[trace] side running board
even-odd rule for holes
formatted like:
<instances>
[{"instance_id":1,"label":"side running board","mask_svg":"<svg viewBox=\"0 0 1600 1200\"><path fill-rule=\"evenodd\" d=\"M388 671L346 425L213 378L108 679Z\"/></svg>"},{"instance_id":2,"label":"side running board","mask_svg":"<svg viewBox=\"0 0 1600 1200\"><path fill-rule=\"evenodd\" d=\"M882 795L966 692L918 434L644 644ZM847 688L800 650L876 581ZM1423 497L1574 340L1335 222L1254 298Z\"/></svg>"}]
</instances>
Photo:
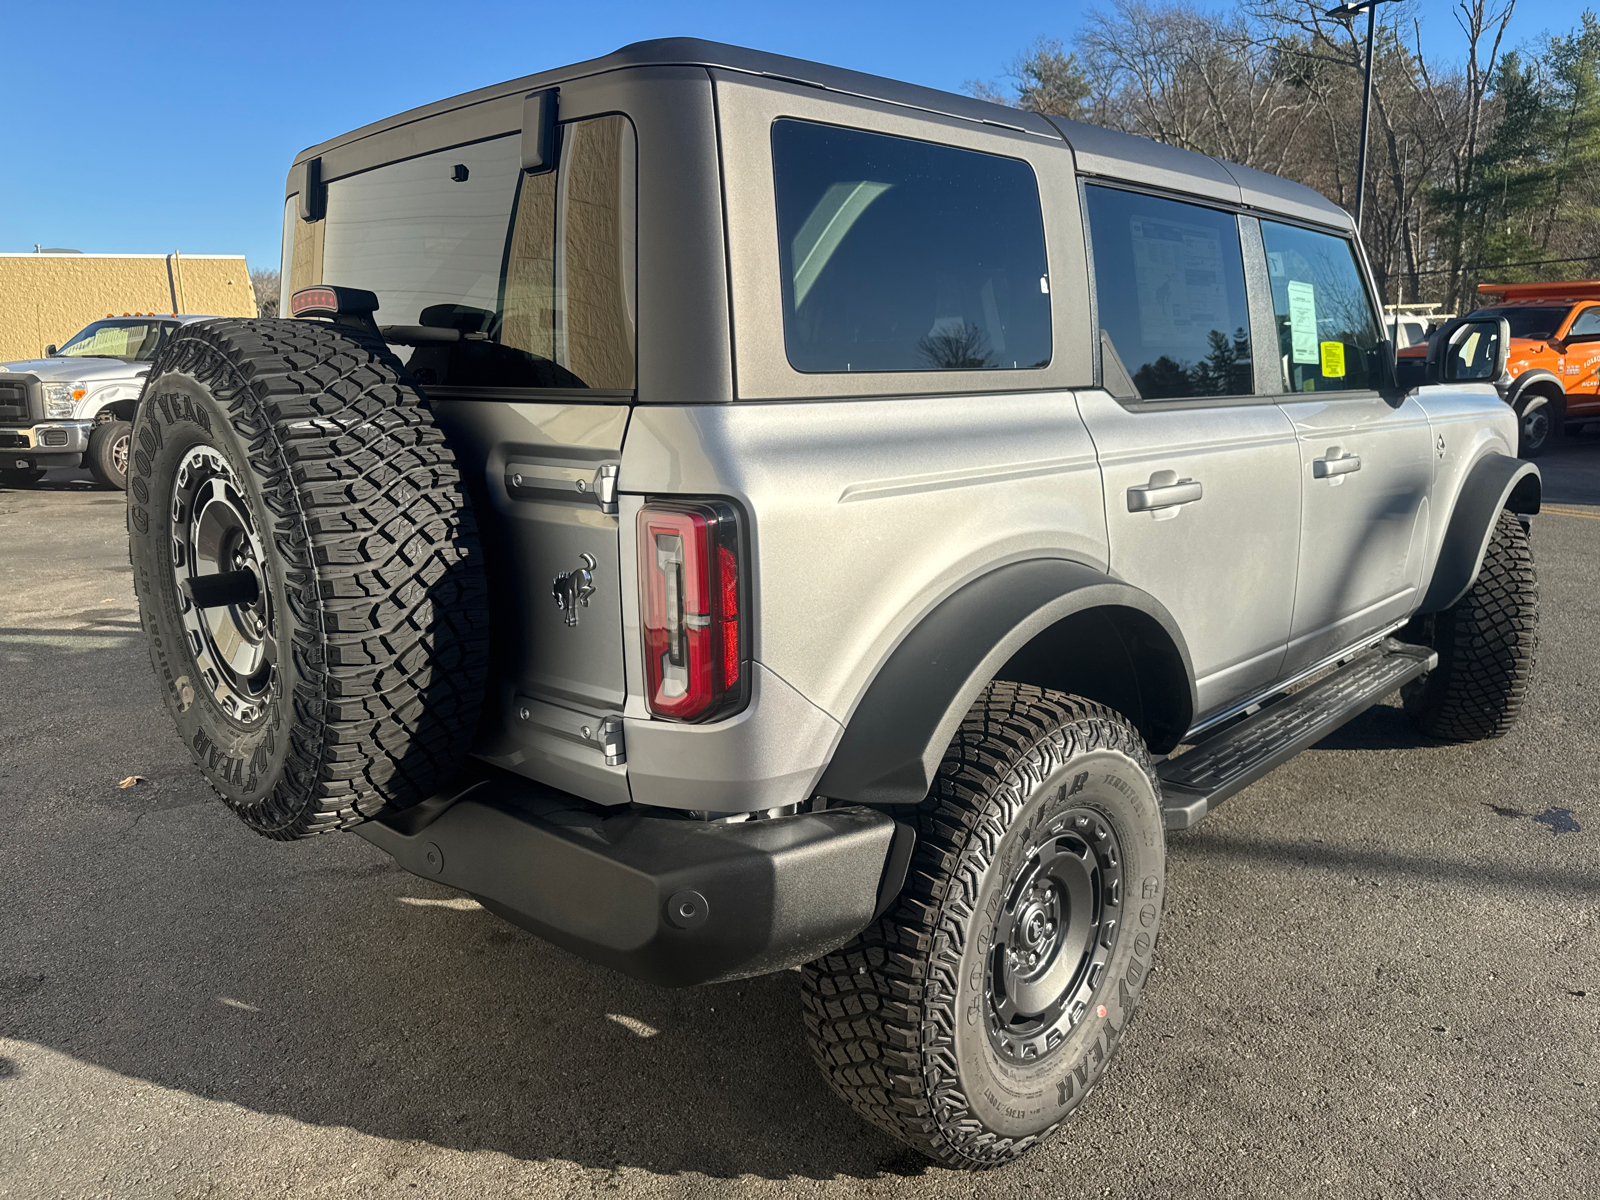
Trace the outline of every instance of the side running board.
<instances>
[{"instance_id":1,"label":"side running board","mask_svg":"<svg viewBox=\"0 0 1600 1200\"><path fill-rule=\"evenodd\" d=\"M1221 802L1318 741L1406 683L1435 667L1438 654L1429 648L1387 639L1317 682L1271 703L1252 715L1160 765L1165 825L1170 831L1192 828Z\"/></svg>"}]
</instances>

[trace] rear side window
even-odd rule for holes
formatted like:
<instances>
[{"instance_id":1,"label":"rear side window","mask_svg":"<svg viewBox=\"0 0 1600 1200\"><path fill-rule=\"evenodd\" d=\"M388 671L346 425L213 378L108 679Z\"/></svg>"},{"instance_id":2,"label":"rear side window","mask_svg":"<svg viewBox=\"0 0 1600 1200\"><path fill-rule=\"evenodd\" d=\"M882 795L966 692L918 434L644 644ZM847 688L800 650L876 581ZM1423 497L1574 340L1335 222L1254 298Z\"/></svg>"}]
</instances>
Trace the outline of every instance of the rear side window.
<instances>
[{"instance_id":1,"label":"rear side window","mask_svg":"<svg viewBox=\"0 0 1600 1200\"><path fill-rule=\"evenodd\" d=\"M1374 389L1380 385L1378 347L1381 339L1380 328L1350 242L1345 238L1269 221L1261 221L1278 332L1281 382L1285 392L1298 393Z\"/></svg>"},{"instance_id":2,"label":"rear side window","mask_svg":"<svg viewBox=\"0 0 1600 1200\"><path fill-rule=\"evenodd\" d=\"M1131 389L1143 400L1251 394L1253 390L1252 355L1241 246L1236 217L1210 208L1092 184L1085 189L1093 255L1105 386L1117 395Z\"/></svg>"},{"instance_id":3,"label":"rear side window","mask_svg":"<svg viewBox=\"0 0 1600 1200\"><path fill-rule=\"evenodd\" d=\"M802 373L1029 369L1047 366L1052 354L1047 260L1037 180L1028 164L1017 159L896 137L793 120L774 122L772 139L787 358Z\"/></svg>"},{"instance_id":4,"label":"rear side window","mask_svg":"<svg viewBox=\"0 0 1600 1200\"><path fill-rule=\"evenodd\" d=\"M612 115L562 125L557 171L534 176L521 172L519 136L511 135L395 163L330 183L319 238L297 235L291 257L295 288L318 282L371 290L380 297L379 326L417 326L396 349L421 384L438 386L633 390L635 378L635 146L632 125L624 116Z\"/></svg>"}]
</instances>

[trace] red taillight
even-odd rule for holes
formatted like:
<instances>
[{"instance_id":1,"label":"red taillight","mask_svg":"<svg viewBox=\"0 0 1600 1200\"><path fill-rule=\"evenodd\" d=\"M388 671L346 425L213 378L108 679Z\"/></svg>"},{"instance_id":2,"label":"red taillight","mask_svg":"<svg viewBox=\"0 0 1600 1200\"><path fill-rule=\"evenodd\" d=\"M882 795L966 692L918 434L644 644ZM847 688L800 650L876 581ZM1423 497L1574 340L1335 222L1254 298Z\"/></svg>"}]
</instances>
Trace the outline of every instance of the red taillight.
<instances>
[{"instance_id":1,"label":"red taillight","mask_svg":"<svg viewBox=\"0 0 1600 1200\"><path fill-rule=\"evenodd\" d=\"M719 502L653 502L642 508L638 520L640 596L649 708L654 715L687 722L717 718L742 706L746 633L741 624L741 549L737 515L731 505Z\"/></svg>"}]
</instances>

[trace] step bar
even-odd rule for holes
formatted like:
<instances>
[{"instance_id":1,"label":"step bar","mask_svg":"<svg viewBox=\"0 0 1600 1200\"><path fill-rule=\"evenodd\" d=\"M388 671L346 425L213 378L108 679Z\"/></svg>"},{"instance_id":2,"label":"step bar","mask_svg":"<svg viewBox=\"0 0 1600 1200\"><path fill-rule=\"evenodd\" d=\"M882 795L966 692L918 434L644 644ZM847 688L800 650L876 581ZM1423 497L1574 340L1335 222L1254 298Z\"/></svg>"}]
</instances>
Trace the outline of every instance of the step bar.
<instances>
[{"instance_id":1,"label":"step bar","mask_svg":"<svg viewBox=\"0 0 1600 1200\"><path fill-rule=\"evenodd\" d=\"M1387 638L1317 682L1276 700L1183 753L1159 764L1165 825L1168 830L1192 829L1222 802L1332 732L1408 682L1434 668L1438 656L1432 649Z\"/></svg>"}]
</instances>

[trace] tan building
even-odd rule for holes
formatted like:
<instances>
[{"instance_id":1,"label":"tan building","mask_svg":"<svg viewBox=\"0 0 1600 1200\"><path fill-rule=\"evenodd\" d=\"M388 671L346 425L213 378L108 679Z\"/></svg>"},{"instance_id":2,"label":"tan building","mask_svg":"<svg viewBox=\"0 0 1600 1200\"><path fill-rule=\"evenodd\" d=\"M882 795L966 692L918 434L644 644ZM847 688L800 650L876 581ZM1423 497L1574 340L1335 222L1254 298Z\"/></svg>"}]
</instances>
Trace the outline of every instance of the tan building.
<instances>
[{"instance_id":1,"label":"tan building","mask_svg":"<svg viewBox=\"0 0 1600 1200\"><path fill-rule=\"evenodd\" d=\"M0 362L41 357L48 344L62 344L90 321L124 313L193 313L226 316L256 316L257 305L244 256L173 254L122 255L59 253L0 253Z\"/></svg>"}]
</instances>

